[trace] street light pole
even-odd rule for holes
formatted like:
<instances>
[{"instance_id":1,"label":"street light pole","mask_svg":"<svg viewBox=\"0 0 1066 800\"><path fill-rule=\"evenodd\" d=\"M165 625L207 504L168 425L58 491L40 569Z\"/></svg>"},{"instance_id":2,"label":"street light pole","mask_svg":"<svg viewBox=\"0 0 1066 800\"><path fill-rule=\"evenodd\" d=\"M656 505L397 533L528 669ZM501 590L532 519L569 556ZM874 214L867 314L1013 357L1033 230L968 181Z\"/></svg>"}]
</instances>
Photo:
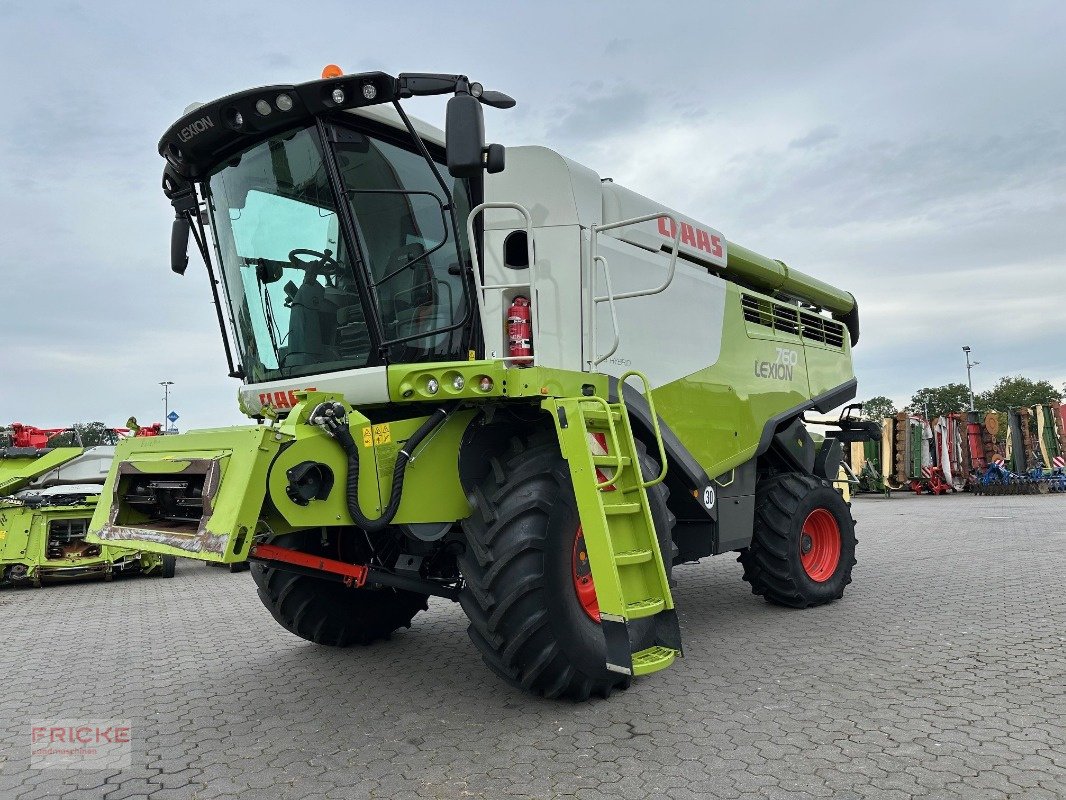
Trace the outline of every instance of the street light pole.
<instances>
[{"instance_id":1,"label":"street light pole","mask_svg":"<svg viewBox=\"0 0 1066 800\"><path fill-rule=\"evenodd\" d=\"M170 386L174 385L174 381L163 381L159 383L164 389L164 413L163 430L166 431L169 426L169 421L167 418L169 415L169 390Z\"/></svg>"},{"instance_id":2,"label":"street light pole","mask_svg":"<svg viewBox=\"0 0 1066 800\"><path fill-rule=\"evenodd\" d=\"M975 411L974 393L973 392L971 371L973 367L979 365L980 362L970 362L970 356L971 348L968 346L963 346L962 349L965 354L967 370L967 375L970 399L970 410L971 412Z\"/></svg>"}]
</instances>

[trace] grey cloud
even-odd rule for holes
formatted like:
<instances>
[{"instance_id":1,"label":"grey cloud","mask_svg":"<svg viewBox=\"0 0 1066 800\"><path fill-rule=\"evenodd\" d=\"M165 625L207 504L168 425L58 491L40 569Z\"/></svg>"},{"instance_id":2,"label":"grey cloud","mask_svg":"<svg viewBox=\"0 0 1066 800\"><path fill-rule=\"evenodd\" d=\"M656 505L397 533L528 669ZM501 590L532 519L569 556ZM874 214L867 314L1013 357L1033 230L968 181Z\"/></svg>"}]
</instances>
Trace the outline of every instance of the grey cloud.
<instances>
[{"instance_id":1,"label":"grey cloud","mask_svg":"<svg viewBox=\"0 0 1066 800\"><path fill-rule=\"evenodd\" d=\"M805 149L809 149L838 138L839 132L835 125L820 125L801 137L796 138L789 142L789 148Z\"/></svg>"},{"instance_id":2,"label":"grey cloud","mask_svg":"<svg viewBox=\"0 0 1066 800\"><path fill-rule=\"evenodd\" d=\"M323 0L312 14L292 14L289 4L243 0L189 5L189 18L211 17L210 26L162 26L156 5L117 0L45 6L0 2L0 68L9 79L0 90L0 266L9 294L0 323L0 422L60 423L87 417L157 419L162 409L157 380L173 379L183 425L227 424L238 419L205 277L195 258L184 280L170 275L166 263L170 208L160 193L156 140L191 100L220 96L247 86L314 79L328 61L353 69L462 71L519 99L517 110L486 113L489 141L545 144L720 229L730 238L853 291L862 303L863 337L855 353L861 393L908 397L913 388L959 379L959 345L971 344L982 362L975 389L1008 372L1066 380L1061 338L1046 328L1066 304L1061 267L1066 245L1066 95L1060 88L1066 57L1060 43L1066 8L1056 2L1034 2L1005 13L998 2L968 2L965 15L938 4L681 3L668 18L654 3L617 3L607 15L597 6L547 1L535 6L475 2L463 16L444 6L376 6L371 23L352 17L352 4ZM410 112L440 126L444 104L421 100ZM490 18L482 34L470 22ZM27 292L44 301L19 302Z\"/></svg>"},{"instance_id":3,"label":"grey cloud","mask_svg":"<svg viewBox=\"0 0 1066 800\"><path fill-rule=\"evenodd\" d=\"M581 142L624 135L648 123L648 112L651 106L651 98L648 93L628 87L604 90L601 84L595 83L585 87L580 87L574 91L571 103L548 128L547 134L550 139L566 142L576 141Z\"/></svg>"}]
</instances>

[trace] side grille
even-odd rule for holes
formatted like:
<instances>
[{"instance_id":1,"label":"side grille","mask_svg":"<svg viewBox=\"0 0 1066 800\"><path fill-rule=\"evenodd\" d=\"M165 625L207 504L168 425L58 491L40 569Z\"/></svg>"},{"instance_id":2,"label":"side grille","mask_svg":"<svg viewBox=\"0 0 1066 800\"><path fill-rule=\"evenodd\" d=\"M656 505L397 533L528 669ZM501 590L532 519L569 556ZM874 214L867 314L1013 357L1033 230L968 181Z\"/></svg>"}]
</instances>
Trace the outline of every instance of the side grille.
<instances>
[{"instance_id":1,"label":"side grille","mask_svg":"<svg viewBox=\"0 0 1066 800\"><path fill-rule=\"evenodd\" d=\"M743 317L746 322L763 327L778 333L798 335L807 340L841 350L844 343L844 325L816 314L799 311L796 307L748 294L742 294L741 300Z\"/></svg>"}]
</instances>

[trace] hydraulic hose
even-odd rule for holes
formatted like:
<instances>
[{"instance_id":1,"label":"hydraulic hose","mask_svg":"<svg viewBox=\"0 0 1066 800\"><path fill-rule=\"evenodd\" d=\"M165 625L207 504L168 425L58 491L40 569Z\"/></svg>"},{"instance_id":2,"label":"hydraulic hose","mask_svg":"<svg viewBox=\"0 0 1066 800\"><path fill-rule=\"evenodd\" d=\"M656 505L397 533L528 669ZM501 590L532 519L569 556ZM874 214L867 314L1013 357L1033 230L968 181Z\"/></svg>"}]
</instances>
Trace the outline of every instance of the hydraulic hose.
<instances>
[{"instance_id":1,"label":"hydraulic hose","mask_svg":"<svg viewBox=\"0 0 1066 800\"><path fill-rule=\"evenodd\" d=\"M327 434L337 440L347 456L348 471L346 485L346 502L349 513L356 525L363 530L370 533L381 531L390 525L397 512L401 499L406 468L417 446L447 419L448 413L445 409L437 409L415 432L404 444L397 456L394 468L390 500L382 513L377 519L371 519L364 515L359 504L358 493L360 461L358 448L349 428L343 418L343 408L337 404L330 404L329 408L315 410L312 415L312 422L321 426Z\"/></svg>"}]
</instances>

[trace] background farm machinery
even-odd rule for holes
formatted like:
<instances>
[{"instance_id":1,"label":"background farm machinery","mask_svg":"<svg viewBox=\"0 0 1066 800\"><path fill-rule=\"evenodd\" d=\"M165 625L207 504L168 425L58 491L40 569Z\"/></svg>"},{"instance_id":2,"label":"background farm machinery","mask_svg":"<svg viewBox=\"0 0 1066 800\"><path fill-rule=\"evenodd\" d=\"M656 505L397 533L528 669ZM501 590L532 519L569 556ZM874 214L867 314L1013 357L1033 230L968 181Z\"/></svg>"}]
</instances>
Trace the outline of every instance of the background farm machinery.
<instances>
[{"instance_id":1,"label":"background farm machinery","mask_svg":"<svg viewBox=\"0 0 1066 800\"><path fill-rule=\"evenodd\" d=\"M43 581L96 576L111 579L115 574L131 573L173 575L175 559L114 546L95 544L84 540L118 441L134 432L128 429L101 428L93 431L92 443L86 442L82 430L75 427L47 429L16 423L0 430L0 586L24 584L41 585ZM158 435L159 425L136 429L137 436Z\"/></svg>"},{"instance_id":2,"label":"background farm machinery","mask_svg":"<svg viewBox=\"0 0 1066 800\"><path fill-rule=\"evenodd\" d=\"M955 412L931 419L906 411L883 419L881 439L851 445L850 466L858 480L856 489L861 492L889 493L893 489L908 489L918 494L927 493L938 495L965 490L981 495L1038 494L1066 491L1066 405L1054 403L1011 409L1005 412Z\"/></svg>"}]
</instances>

